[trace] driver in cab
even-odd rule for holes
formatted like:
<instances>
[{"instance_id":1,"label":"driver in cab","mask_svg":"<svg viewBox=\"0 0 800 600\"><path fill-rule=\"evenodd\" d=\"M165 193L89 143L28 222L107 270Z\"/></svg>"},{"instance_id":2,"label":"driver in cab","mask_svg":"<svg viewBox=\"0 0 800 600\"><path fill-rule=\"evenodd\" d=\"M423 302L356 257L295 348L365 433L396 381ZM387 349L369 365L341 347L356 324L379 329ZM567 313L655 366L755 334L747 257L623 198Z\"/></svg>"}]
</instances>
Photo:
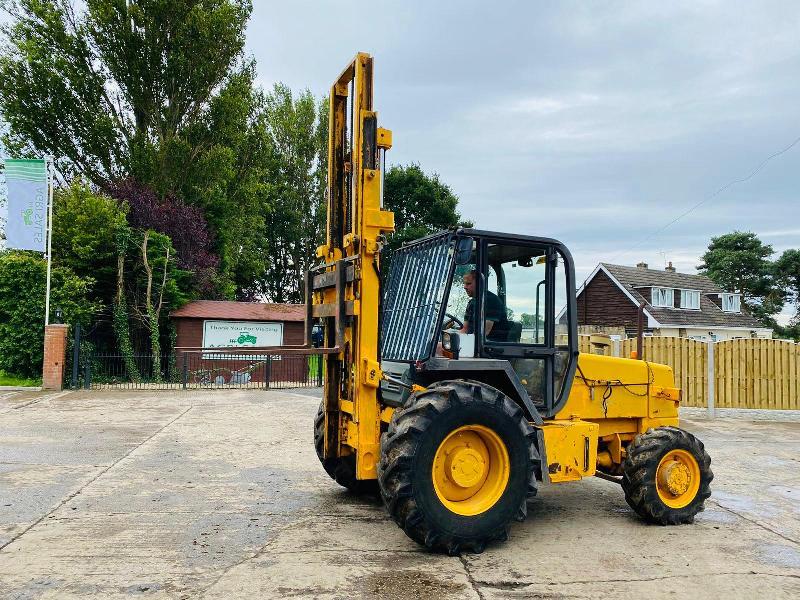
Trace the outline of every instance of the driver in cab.
<instances>
[{"instance_id":1,"label":"driver in cab","mask_svg":"<svg viewBox=\"0 0 800 600\"><path fill-rule=\"evenodd\" d=\"M485 319L484 330L486 339L502 339L501 326L497 325L506 321L506 315L501 301L497 295L486 289L484 307ZM465 291L470 298L465 311L464 320L464 324L460 332L468 334L474 334L474 329L472 321L474 317L474 301L476 290L477 276L477 272L474 268L463 276L463 284ZM495 335L492 334L494 330Z\"/></svg>"}]
</instances>

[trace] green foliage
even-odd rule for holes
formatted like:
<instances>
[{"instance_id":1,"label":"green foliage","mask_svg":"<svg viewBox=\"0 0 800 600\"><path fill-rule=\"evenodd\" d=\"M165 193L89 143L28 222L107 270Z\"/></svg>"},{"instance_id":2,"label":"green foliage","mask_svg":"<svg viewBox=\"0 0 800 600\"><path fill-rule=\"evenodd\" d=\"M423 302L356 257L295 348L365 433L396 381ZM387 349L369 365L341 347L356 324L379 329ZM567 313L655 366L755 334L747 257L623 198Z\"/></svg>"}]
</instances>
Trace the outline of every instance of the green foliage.
<instances>
[{"instance_id":1,"label":"green foliage","mask_svg":"<svg viewBox=\"0 0 800 600\"><path fill-rule=\"evenodd\" d=\"M726 290L740 293L747 309L755 316L768 323L772 324L770 316L779 311L784 304L783 291L775 284L772 265L768 258L775 252L771 246L763 243L753 232L735 232L712 238L707 252L702 256L702 264L698 266L699 271Z\"/></svg>"},{"instance_id":2,"label":"green foliage","mask_svg":"<svg viewBox=\"0 0 800 600\"><path fill-rule=\"evenodd\" d=\"M437 174L427 175L417 163L406 166L393 166L385 173L384 202L385 208L394 212L396 231L390 238L388 248L390 252L399 247L405 242L411 241L440 230L458 226L472 226L470 222L464 221L457 210L458 198L449 187L440 180Z\"/></svg>"},{"instance_id":3,"label":"green foliage","mask_svg":"<svg viewBox=\"0 0 800 600\"><path fill-rule=\"evenodd\" d=\"M264 98L253 90L254 64L243 60L245 27L251 11L251 0L88 0L80 11L71 0L11 0L5 4L13 20L3 28L9 50L0 57L0 109L11 128L3 138L9 152L17 155L52 154L65 181L78 173L105 190L112 183L129 178L151 187L164 196L171 192L186 202L204 209L215 234L221 263L220 293L229 296L264 272L253 231L263 231L263 219L256 203L263 195L264 139L257 125Z\"/></svg>"},{"instance_id":4,"label":"green foliage","mask_svg":"<svg viewBox=\"0 0 800 600\"><path fill-rule=\"evenodd\" d=\"M220 258L219 296L232 297L264 274L264 212L270 208L267 190L269 183L268 167L272 151L271 140L266 131L264 95L253 89L255 66L250 64L231 76L215 98L210 102L207 116L186 133L186 139L174 139L162 147L164 167L156 161L148 168L145 164L140 170L139 181L150 186L163 196L172 193L187 203L201 208L216 238L214 251Z\"/></svg>"},{"instance_id":5,"label":"green foliage","mask_svg":"<svg viewBox=\"0 0 800 600\"><path fill-rule=\"evenodd\" d=\"M135 262L129 283L132 287L132 297L136 300L132 306L135 316L148 333L150 341L150 350L153 362L153 377L159 381L161 370L161 327L166 324L169 311L185 303L187 299L182 290L187 287L181 284L191 275L186 271L179 269L176 264L176 254L169 237L151 230L147 230L137 237L140 253Z\"/></svg>"},{"instance_id":6,"label":"green foliage","mask_svg":"<svg viewBox=\"0 0 800 600\"><path fill-rule=\"evenodd\" d=\"M77 276L97 279L90 298L103 301L124 354L133 354L130 328L149 331L154 354L168 313L187 300L193 288L189 273L176 266L174 245L193 257L175 231L146 220L135 220L137 206L176 207L200 208L210 231L202 250L215 259L207 274L211 297L290 302L303 300L302 280L323 237L327 159L327 101L318 102L308 91L296 95L280 84L266 94L255 88L255 64L244 57L245 29L253 5L249 0L2 0L12 19L2 28L7 48L0 58L0 111L10 127L1 138L11 155L54 154L62 182L78 175L93 188L75 184L58 193L55 205L54 255L59 265L73 269ZM418 165L392 168L386 176L386 206L396 213L398 230L390 242L393 246L439 229L461 224L455 194L434 175L425 175ZM125 182L132 196L122 197L129 203L114 203L92 190L114 192ZM151 190L160 202L134 202L142 189ZM147 234L149 243L143 254L141 246Z\"/></svg>"},{"instance_id":7,"label":"green foliage","mask_svg":"<svg viewBox=\"0 0 800 600\"><path fill-rule=\"evenodd\" d=\"M112 313L112 326L116 337L119 350L123 358L127 372L132 381L137 382L141 380L141 376L137 365L133 357L134 352L130 337L129 319L127 305L124 294L120 300L114 303Z\"/></svg>"},{"instance_id":8,"label":"green foliage","mask_svg":"<svg viewBox=\"0 0 800 600\"><path fill-rule=\"evenodd\" d=\"M266 261L266 268L262 275L255 278L251 287L242 290L243 296L259 296L274 302L299 302L303 300L303 286L304 274L314 260L316 247L322 243L325 215L325 187L327 168L327 102L323 101L318 105L310 92L306 91L295 98L287 87L278 84L265 99L265 107L262 123L263 147L268 149L262 184L262 205L265 211L264 226L252 237L263 249L263 257Z\"/></svg>"},{"instance_id":9,"label":"green foliage","mask_svg":"<svg viewBox=\"0 0 800 600\"><path fill-rule=\"evenodd\" d=\"M43 354L46 271L46 260L31 253L15 252L0 253L0 369L27 377L40 376ZM77 277L69 268L57 267L52 270L51 310L62 308L65 322L88 324L99 307L97 303L89 299L93 279Z\"/></svg>"},{"instance_id":10,"label":"green foliage","mask_svg":"<svg viewBox=\"0 0 800 600\"><path fill-rule=\"evenodd\" d=\"M140 177L131 167L154 160L159 167L167 168L168 151L163 153L161 143L181 139L209 116L209 106L240 61L244 45L244 29L252 7L248 0L87 0L85 10L76 11L72 0L19 0L5 3L14 20L3 29L11 49L0 61L0 106L13 131L8 139L9 148L26 148L66 159L62 166L76 171L99 183L122 175Z\"/></svg>"},{"instance_id":11,"label":"green foliage","mask_svg":"<svg viewBox=\"0 0 800 600\"><path fill-rule=\"evenodd\" d=\"M181 306L186 303L188 299L184 291L187 286L181 285L191 274L177 267L175 250L169 237L151 230L146 232L133 232L136 253L132 252L132 269L130 279L128 283L131 289L130 296L137 301L138 306L144 306L147 302L147 272L144 259L144 237L147 236L146 251L147 263L153 272L150 293L150 300L155 306L160 302L161 306L157 308L167 312Z\"/></svg>"},{"instance_id":12,"label":"green foliage","mask_svg":"<svg viewBox=\"0 0 800 600\"><path fill-rule=\"evenodd\" d=\"M114 237L116 258L116 290L114 296L112 312L112 328L116 338L119 350L123 357L128 374L134 382L140 381L140 373L133 357L134 351L130 337L130 329L128 305L125 290L125 266L133 232L127 225L116 228Z\"/></svg>"},{"instance_id":13,"label":"green foliage","mask_svg":"<svg viewBox=\"0 0 800 600\"><path fill-rule=\"evenodd\" d=\"M76 182L68 187L56 190L54 194L53 219L53 256L57 265L67 267L80 277L92 277L95 281L91 294L92 298L108 305L115 294L117 271L117 239L119 232L127 229L124 206L105 196L94 192L87 186Z\"/></svg>"},{"instance_id":14,"label":"green foliage","mask_svg":"<svg viewBox=\"0 0 800 600\"><path fill-rule=\"evenodd\" d=\"M797 323L797 317L795 317L794 322L786 326L775 325L773 328L774 329L775 337L779 339L788 339L793 340L796 342L800 342L800 323Z\"/></svg>"},{"instance_id":15,"label":"green foliage","mask_svg":"<svg viewBox=\"0 0 800 600\"><path fill-rule=\"evenodd\" d=\"M778 283L784 290L787 296L787 299L793 303L796 311L791 324L795 326L795 330L788 335L797 339L800 328L800 250L794 249L790 249L785 251L774 263L774 274Z\"/></svg>"}]
</instances>

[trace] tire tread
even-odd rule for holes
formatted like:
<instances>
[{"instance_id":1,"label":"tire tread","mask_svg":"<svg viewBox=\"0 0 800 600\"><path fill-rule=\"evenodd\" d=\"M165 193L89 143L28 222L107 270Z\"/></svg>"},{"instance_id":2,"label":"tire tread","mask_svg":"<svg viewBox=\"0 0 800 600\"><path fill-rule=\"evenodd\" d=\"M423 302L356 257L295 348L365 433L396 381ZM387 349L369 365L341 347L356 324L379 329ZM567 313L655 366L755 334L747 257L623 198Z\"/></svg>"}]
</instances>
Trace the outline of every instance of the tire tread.
<instances>
[{"instance_id":1,"label":"tire tread","mask_svg":"<svg viewBox=\"0 0 800 600\"><path fill-rule=\"evenodd\" d=\"M507 540L509 523L505 523L484 536L468 538L453 535L439 529L435 523L426 519L418 507L413 493L412 474L412 461L416 446L433 420L444 411L471 403L484 403L518 421L529 448L526 492L520 506L510 520L524 520L527 515L527 500L536 494L537 486L534 465L539 459L536 434L519 407L500 391L481 383L467 380L441 382L431 385L423 392L411 395L402 409L395 411L391 422L381 441L381 457L378 467L378 479L382 498L392 519L410 537L427 548L456 555L463 551L481 553L489 542Z\"/></svg>"},{"instance_id":2,"label":"tire tread","mask_svg":"<svg viewBox=\"0 0 800 600\"><path fill-rule=\"evenodd\" d=\"M650 523L664 525L675 525L694 522L695 515L703 510L705 501L711 495L710 484L714 477L710 467L711 461L701 441L687 431L676 427L667 426L648 430L635 438L627 448L627 456L622 466L622 485L627 503L641 518ZM689 451L697 460L700 470L700 485L697 494L691 503L685 507L678 509L667 506L659 497L656 485L656 473L659 462L665 454L674 449L683 449Z\"/></svg>"}]
</instances>

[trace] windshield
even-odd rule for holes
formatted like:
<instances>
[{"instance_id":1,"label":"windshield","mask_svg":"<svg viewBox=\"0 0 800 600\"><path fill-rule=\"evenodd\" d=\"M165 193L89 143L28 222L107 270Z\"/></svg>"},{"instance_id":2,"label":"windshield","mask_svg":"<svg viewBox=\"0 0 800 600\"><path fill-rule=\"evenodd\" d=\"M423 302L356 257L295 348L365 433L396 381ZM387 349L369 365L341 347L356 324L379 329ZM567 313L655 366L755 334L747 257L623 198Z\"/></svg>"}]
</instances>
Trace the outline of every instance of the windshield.
<instances>
[{"instance_id":1,"label":"windshield","mask_svg":"<svg viewBox=\"0 0 800 600\"><path fill-rule=\"evenodd\" d=\"M381 356L383 360L414 361L427 359L438 335L438 320L453 263L454 237L448 233L426 239L401 248L392 255L390 269L384 288L381 340Z\"/></svg>"}]
</instances>

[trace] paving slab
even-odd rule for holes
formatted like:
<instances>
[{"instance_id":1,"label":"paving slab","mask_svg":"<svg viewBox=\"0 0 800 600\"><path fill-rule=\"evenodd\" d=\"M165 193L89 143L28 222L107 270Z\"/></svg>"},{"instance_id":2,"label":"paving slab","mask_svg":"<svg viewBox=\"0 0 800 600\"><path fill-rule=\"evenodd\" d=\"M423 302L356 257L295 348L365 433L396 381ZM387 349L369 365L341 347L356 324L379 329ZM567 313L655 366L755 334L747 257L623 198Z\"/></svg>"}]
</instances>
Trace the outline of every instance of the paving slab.
<instances>
[{"instance_id":1,"label":"paving slab","mask_svg":"<svg viewBox=\"0 0 800 600\"><path fill-rule=\"evenodd\" d=\"M205 392L20 392L0 400L0 598L432 598L591 598L634 595L651 598L800 598L800 414L781 414L778 421L748 420L741 416L708 420L701 411L687 411L684 425L706 442L715 475L712 498L692 526L661 527L644 524L628 509L618 485L597 479L542 488L529 507L528 521L512 526L510 541L489 547L483 554L452 557L429 553L404 536L375 499L353 497L337 486L321 469L312 446L312 420L319 402L319 391L232 390Z\"/></svg>"}]
</instances>

